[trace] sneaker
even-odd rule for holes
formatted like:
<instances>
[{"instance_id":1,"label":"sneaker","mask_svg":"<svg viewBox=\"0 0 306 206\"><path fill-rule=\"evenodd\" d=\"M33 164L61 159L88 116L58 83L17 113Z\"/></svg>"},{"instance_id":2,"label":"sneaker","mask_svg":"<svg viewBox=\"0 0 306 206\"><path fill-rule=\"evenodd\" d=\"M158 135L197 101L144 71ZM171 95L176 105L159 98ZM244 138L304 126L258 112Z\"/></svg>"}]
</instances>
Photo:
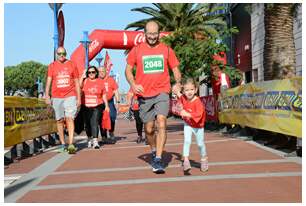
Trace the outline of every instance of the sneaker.
<instances>
[{"instance_id":1,"label":"sneaker","mask_svg":"<svg viewBox=\"0 0 306 206\"><path fill-rule=\"evenodd\" d=\"M94 138L93 141L93 148L95 149L99 149L100 148L100 144L99 146L97 138Z\"/></svg>"},{"instance_id":2,"label":"sneaker","mask_svg":"<svg viewBox=\"0 0 306 206\"><path fill-rule=\"evenodd\" d=\"M59 147L58 152L60 153L67 152L67 148L66 148L65 144L61 144Z\"/></svg>"},{"instance_id":3,"label":"sneaker","mask_svg":"<svg viewBox=\"0 0 306 206\"><path fill-rule=\"evenodd\" d=\"M136 141L137 144L140 144L142 141L142 137L140 136L139 135Z\"/></svg>"},{"instance_id":4,"label":"sneaker","mask_svg":"<svg viewBox=\"0 0 306 206\"><path fill-rule=\"evenodd\" d=\"M188 160L184 160L183 164L183 168L184 172L189 172L191 168L190 161Z\"/></svg>"},{"instance_id":5,"label":"sneaker","mask_svg":"<svg viewBox=\"0 0 306 206\"><path fill-rule=\"evenodd\" d=\"M209 171L208 170L208 160L206 157L205 159L201 159L201 166L200 170L203 172Z\"/></svg>"},{"instance_id":6,"label":"sneaker","mask_svg":"<svg viewBox=\"0 0 306 206\"><path fill-rule=\"evenodd\" d=\"M165 173L163 164L161 158L154 158L153 162L152 167L153 172L157 174L161 174Z\"/></svg>"},{"instance_id":7,"label":"sneaker","mask_svg":"<svg viewBox=\"0 0 306 206\"><path fill-rule=\"evenodd\" d=\"M91 148L93 145L92 139L88 140L88 148Z\"/></svg>"},{"instance_id":8,"label":"sneaker","mask_svg":"<svg viewBox=\"0 0 306 206\"><path fill-rule=\"evenodd\" d=\"M109 134L111 142L112 141L116 141L116 139L113 132L110 132Z\"/></svg>"},{"instance_id":9,"label":"sneaker","mask_svg":"<svg viewBox=\"0 0 306 206\"><path fill-rule=\"evenodd\" d=\"M102 144L107 144L108 142L107 141L107 137L102 137Z\"/></svg>"},{"instance_id":10,"label":"sneaker","mask_svg":"<svg viewBox=\"0 0 306 206\"><path fill-rule=\"evenodd\" d=\"M151 154L151 160L150 164L152 165L154 160L156 157L156 151L152 151Z\"/></svg>"},{"instance_id":11,"label":"sneaker","mask_svg":"<svg viewBox=\"0 0 306 206\"><path fill-rule=\"evenodd\" d=\"M76 148L73 144L70 144L68 147L68 153L71 154L75 154L77 149Z\"/></svg>"}]
</instances>

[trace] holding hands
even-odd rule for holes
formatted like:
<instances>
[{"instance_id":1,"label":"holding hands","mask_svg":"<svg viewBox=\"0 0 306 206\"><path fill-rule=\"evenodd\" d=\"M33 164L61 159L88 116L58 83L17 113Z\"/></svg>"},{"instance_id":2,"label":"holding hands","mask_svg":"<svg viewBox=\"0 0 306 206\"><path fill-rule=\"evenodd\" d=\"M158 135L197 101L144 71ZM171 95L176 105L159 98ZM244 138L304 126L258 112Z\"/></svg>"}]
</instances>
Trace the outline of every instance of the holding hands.
<instances>
[{"instance_id":1,"label":"holding hands","mask_svg":"<svg viewBox=\"0 0 306 206\"><path fill-rule=\"evenodd\" d=\"M176 96L180 97L182 95L181 92L181 85L180 84L176 84L172 86L172 91Z\"/></svg>"}]
</instances>

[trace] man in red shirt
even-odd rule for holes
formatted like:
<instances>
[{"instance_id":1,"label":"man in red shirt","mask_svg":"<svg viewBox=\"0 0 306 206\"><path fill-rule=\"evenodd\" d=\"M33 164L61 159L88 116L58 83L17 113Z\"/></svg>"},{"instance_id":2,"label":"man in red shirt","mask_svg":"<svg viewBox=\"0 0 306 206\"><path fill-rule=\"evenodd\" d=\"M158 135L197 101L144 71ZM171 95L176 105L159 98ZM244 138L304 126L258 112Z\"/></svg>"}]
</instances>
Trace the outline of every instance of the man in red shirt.
<instances>
[{"instance_id":1,"label":"man in red shirt","mask_svg":"<svg viewBox=\"0 0 306 206\"><path fill-rule=\"evenodd\" d=\"M104 87L107 95L108 104L110 109L111 127L111 129L109 131L110 141L111 143L115 143L116 140L114 135L115 125L117 114L118 105L120 102L118 88L118 86L115 80L111 77L106 74L106 68L102 67L101 67L98 69L100 78L103 80ZM107 140L107 131L104 129L100 128L101 132L102 140L103 141L109 142ZM114 101L116 101L116 106L114 102Z\"/></svg>"},{"instance_id":2,"label":"man in red shirt","mask_svg":"<svg viewBox=\"0 0 306 206\"><path fill-rule=\"evenodd\" d=\"M149 21L145 27L145 36L146 42L140 44L134 47L129 53L127 59L127 64L125 72L126 78L130 85L133 91L138 97L140 109L140 117L145 125L145 133L152 151L152 163L153 172L158 173L164 173L164 166L161 159L166 139L166 122L169 109L170 76L168 70L168 66L172 69L176 83L176 84L180 84L181 78L181 74L178 67L179 66L179 62L173 50L163 43L159 42L159 25L154 21ZM132 72L135 65L136 67L136 74L135 79ZM154 132L155 125L155 121L158 129L156 137Z\"/></svg>"},{"instance_id":3,"label":"man in red shirt","mask_svg":"<svg viewBox=\"0 0 306 206\"><path fill-rule=\"evenodd\" d=\"M57 122L57 127L60 140L61 144L61 151L65 151L64 126L64 121L66 121L69 136L68 143L69 145L67 149L69 153L75 153L77 148L73 145L74 125L74 119L78 109L81 103L80 94L80 90L78 76L78 72L77 68L74 63L66 58L66 49L60 46L57 50L57 60L51 63L48 68L48 72L46 84L45 99L47 104L51 104L54 109ZM51 99L49 93L49 92L52 83Z\"/></svg>"}]
</instances>

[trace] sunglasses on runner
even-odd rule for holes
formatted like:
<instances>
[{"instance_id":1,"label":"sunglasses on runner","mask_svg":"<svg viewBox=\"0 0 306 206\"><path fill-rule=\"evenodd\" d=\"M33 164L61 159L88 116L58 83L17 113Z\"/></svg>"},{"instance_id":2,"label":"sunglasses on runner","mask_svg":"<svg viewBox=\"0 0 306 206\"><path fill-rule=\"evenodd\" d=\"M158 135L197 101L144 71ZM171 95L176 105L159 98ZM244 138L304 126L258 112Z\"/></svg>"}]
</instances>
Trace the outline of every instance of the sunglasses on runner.
<instances>
[{"instance_id":1,"label":"sunglasses on runner","mask_svg":"<svg viewBox=\"0 0 306 206\"><path fill-rule=\"evenodd\" d=\"M96 74L96 72L94 71L88 71L88 74Z\"/></svg>"},{"instance_id":2,"label":"sunglasses on runner","mask_svg":"<svg viewBox=\"0 0 306 206\"><path fill-rule=\"evenodd\" d=\"M57 55L60 56L66 56L66 52L57 52Z\"/></svg>"}]
</instances>

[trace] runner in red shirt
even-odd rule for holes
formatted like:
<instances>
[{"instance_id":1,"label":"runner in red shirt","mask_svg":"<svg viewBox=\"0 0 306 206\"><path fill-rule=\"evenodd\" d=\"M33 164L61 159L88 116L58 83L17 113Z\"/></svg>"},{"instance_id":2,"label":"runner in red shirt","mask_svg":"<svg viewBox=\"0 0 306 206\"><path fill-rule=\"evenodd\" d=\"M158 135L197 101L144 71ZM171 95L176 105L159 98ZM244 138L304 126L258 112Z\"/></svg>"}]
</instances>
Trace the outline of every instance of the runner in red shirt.
<instances>
[{"instance_id":1,"label":"runner in red shirt","mask_svg":"<svg viewBox=\"0 0 306 206\"><path fill-rule=\"evenodd\" d=\"M115 125L117 115L118 105L120 102L118 88L118 86L115 80L111 77L106 74L106 69L103 67L99 67L101 68L98 68L100 79L101 77L107 96L108 103L110 110L111 128L109 131L110 140L108 142L107 135L107 130L100 128L101 130L102 141L108 143L115 143L116 139L114 135ZM114 102L115 100L116 104Z\"/></svg>"},{"instance_id":2,"label":"runner in red shirt","mask_svg":"<svg viewBox=\"0 0 306 206\"><path fill-rule=\"evenodd\" d=\"M201 171L206 172L208 169L208 160L206 152L206 148L204 142L204 131L205 115L206 115L204 106L201 101L199 97L196 96L197 91L197 87L195 81L190 78L183 81L183 91L184 95L181 94L179 87L173 87L173 93L177 95L183 107L180 114L185 122L184 127L184 144L183 153L184 161L183 166L184 172L189 172L191 166L189 160L189 152L192 140L192 132L195 136L200 151L201 157L200 161L201 163Z\"/></svg>"},{"instance_id":3,"label":"runner in red shirt","mask_svg":"<svg viewBox=\"0 0 306 206\"><path fill-rule=\"evenodd\" d=\"M87 71L86 74L80 84L84 95L84 103L85 107L84 112L85 126L86 132L88 139L88 147L90 148L92 147L96 149L100 148L98 141L99 127L100 127L104 110L109 111L109 108L106 94L103 83L103 80L99 78L99 74L98 69L94 66L90 66Z\"/></svg>"},{"instance_id":4,"label":"runner in red shirt","mask_svg":"<svg viewBox=\"0 0 306 206\"><path fill-rule=\"evenodd\" d=\"M151 164L154 172L159 173L164 173L164 166L161 159L166 139L166 122L169 110L170 78L168 68L172 69L176 83L180 85L181 78L181 74L178 67L179 66L179 62L173 50L164 44L159 42L159 25L154 21L149 21L145 27L145 36L146 42L134 47L129 53L127 59L127 64L125 72L127 81L128 81L133 91L138 97L140 109L140 117L145 125L145 133L152 151L152 160ZM136 65L136 77L133 76L133 69ZM158 131L155 137L155 122L157 125Z\"/></svg>"},{"instance_id":5,"label":"runner in red shirt","mask_svg":"<svg viewBox=\"0 0 306 206\"><path fill-rule=\"evenodd\" d=\"M48 75L46 83L45 99L47 104L52 104L55 112L57 123L58 132L61 144L61 151L66 151L64 136L64 122L65 120L68 130L69 137L68 144L68 153L75 153L77 148L73 145L74 125L74 119L76 115L78 109L81 103L80 96L80 90L78 78L78 71L74 63L66 59L66 49L60 46L57 50L57 60L51 63L48 68ZM52 99L50 99L49 90L52 83L52 89L51 93Z\"/></svg>"},{"instance_id":6,"label":"runner in red shirt","mask_svg":"<svg viewBox=\"0 0 306 206\"><path fill-rule=\"evenodd\" d=\"M127 101L130 105L130 109L132 110L134 117L136 125L136 128L138 136L136 141L138 144L145 141L145 138L142 137L143 125L143 123L141 119L140 120L139 111L139 104L137 95L134 94L131 88L129 89L127 96Z\"/></svg>"}]
</instances>

